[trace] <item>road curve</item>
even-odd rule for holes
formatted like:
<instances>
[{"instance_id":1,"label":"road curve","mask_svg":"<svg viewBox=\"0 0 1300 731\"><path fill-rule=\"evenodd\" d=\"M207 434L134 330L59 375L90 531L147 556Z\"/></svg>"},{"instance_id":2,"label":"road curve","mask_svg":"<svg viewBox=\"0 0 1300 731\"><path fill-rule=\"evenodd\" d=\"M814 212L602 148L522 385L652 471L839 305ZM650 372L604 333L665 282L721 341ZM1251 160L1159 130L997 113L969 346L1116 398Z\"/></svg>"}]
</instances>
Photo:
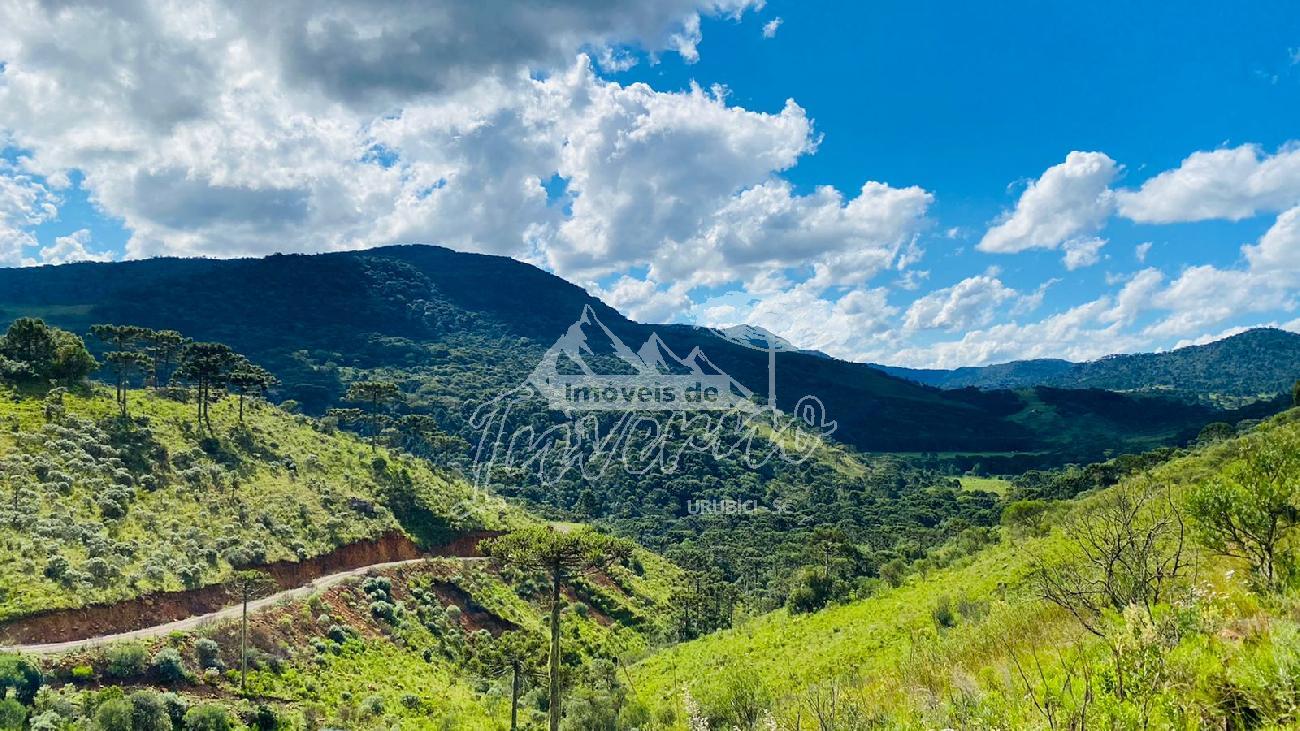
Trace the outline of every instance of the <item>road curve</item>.
<instances>
[{"instance_id":1,"label":"road curve","mask_svg":"<svg viewBox=\"0 0 1300 731\"><path fill-rule=\"evenodd\" d=\"M0 647L0 652L39 655L57 655L92 648L119 641L152 638L166 635L173 632L191 630L220 621L240 618L242 611L242 604L236 604L216 611L141 629L79 640L55 643L14 645ZM283 601L305 597L315 592L330 588L349 579L363 576L372 571L436 560L449 560L469 563L488 560L481 557L424 557L420 558L373 564L319 577L305 585L285 590L249 602L248 606L250 614Z\"/></svg>"}]
</instances>

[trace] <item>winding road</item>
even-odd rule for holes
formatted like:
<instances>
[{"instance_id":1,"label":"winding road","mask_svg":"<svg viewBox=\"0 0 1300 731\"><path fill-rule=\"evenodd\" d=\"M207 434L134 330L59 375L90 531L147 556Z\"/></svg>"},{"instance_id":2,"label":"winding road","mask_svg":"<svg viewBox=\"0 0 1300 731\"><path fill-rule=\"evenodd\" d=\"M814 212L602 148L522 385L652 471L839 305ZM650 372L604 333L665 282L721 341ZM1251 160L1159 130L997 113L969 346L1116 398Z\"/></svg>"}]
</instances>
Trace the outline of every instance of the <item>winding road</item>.
<instances>
[{"instance_id":1,"label":"winding road","mask_svg":"<svg viewBox=\"0 0 1300 731\"><path fill-rule=\"evenodd\" d=\"M64 642L40 644L28 644L0 647L0 652L40 655L55 655L78 651L124 640L142 639L163 636L173 632L191 630L213 623L241 617L242 604L236 604L213 612L127 632ZM373 571L436 560L449 560L469 563L488 560L481 557L423 557L412 559L373 564L319 577L305 585L285 590L249 602L248 607L250 614L283 601L302 598L337 585L349 579L361 577Z\"/></svg>"}]
</instances>

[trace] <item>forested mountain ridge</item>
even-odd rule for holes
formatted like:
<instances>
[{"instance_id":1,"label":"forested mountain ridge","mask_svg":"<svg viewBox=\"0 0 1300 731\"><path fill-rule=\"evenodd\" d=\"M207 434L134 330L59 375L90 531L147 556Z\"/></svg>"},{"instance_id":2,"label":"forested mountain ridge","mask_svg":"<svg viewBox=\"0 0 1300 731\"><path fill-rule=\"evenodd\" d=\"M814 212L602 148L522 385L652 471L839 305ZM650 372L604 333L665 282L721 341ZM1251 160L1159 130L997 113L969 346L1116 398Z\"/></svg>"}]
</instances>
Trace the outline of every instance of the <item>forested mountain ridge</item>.
<instances>
[{"instance_id":1,"label":"forested mountain ridge","mask_svg":"<svg viewBox=\"0 0 1300 731\"><path fill-rule=\"evenodd\" d=\"M951 370L917 369L877 365L884 372L916 382L948 389L967 388L1023 388L1043 385L1061 388L1093 388L1124 392L1162 393L1195 402L1231 406L1287 392L1300 375L1300 334L1274 328L1255 328L1214 342L1157 353L1119 354L1081 363L1048 359L1018 361L979 367L964 367Z\"/></svg>"},{"instance_id":2,"label":"forested mountain ridge","mask_svg":"<svg viewBox=\"0 0 1300 731\"><path fill-rule=\"evenodd\" d=\"M350 381L379 376L399 382L409 409L434 415L443 428L473 441L465 423L467 403L484 400L518 385L559 335L588 305L624 342L641 343L654 331L678 354L700 347L712 362L765 398L767 354L726 341L708 330L682 325L649 326L630 321L580 288L536 268L507 258L460 253L434 246L394 246L363 251L236 260L169 259L0 270L0 321L31 314L81 334L95 322L115 322L178 330L197 340L224 341L275 373L283 384L273 396L294 401L308 413L320 414L338 402ZM777 356L777 403L788 410L802 395L817 395L840 426L834 437L865 451L1053 452L1074 460L1097 456L1097 440L1087 438L1085 454L1074 434L1036 427L1036 415L1055 408L1053 393L952 393L892 377L873 367L792 351ZM1189 438L1205 423L1222 419L1210 410L1145 401L1140 424L1101 415L1098 422L1109 450ZM1071 409L1086 408L1087 396L1073 395Z\"/></svg>"}]
</instances>

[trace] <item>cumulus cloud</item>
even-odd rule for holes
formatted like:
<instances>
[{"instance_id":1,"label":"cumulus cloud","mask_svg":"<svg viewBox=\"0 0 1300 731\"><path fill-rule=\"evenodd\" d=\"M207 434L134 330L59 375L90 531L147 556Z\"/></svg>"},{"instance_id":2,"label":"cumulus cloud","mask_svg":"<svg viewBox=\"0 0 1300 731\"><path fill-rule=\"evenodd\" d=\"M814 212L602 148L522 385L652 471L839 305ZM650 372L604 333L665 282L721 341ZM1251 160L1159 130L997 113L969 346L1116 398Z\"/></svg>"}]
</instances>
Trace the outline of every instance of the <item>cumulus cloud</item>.
<instances>
[{"instance_id":1,"label":"cumulus cloud","mask_svg":"<svg viewBox=\"0 0 1300 731\"><path fill-rule=\"evenodd\" d=\"M756 300L744 307L725 305L707 308L698 323L714 327L725 327L743 323L758 326L780 335L798 347L818 350L831 355L852 360L861 359L868 343L878 342L892 337L892 326L900 310L888 303L888 292L881 288L861 288L852 290L833 300L825 298L815 285L801 284Z\"/></svg>"},{"instance_id":2,"label":"cumulus cloud","mask_svg":"<svg viewBox=\"0 0 1300 731\"><path fill-rule=\"evenodd\" d=\"M421 94L438 94L470 87L489 76L511 76L520 68L547 70L565 66L579 51L595 48L602 52L631 43L650 53L673 50L691 62L699 58L700 14L736 16L761 3L757 0L663 0L648 3L635 0L557 0L549 2L471 3L449 0L418 2L411 0L329 0L322 2L291 0L269 4L247 0L230 0L229 10L290 81L319 88L332 97L351 103L404 103Z\"/></svg>"},{"instance_id":3,"label":"cumulus cloud","mask_svg":"<svg viewBox=\"0 0 1300 731\"><path fill-rule=\"evenodd\" d=\"M95 252L88 250L92 238L90 230L81 229L66 236L57 237L52 245L40 248L39 255L41 264L53 265L83 261L105 262L113 259L112 255L102 252Z\"/></svg>"},{"instance_id":4,"label":"cumulus cloud","mask_svg":"<svg viewBox=\"0 0 1300 731\"><path fill-rule=\"evenodd\" d=\"M57 215L59 201L57 195L31 176L23 173L12 164L0 162L0 266L14 266L24 262L24 250L38 243L29 228L53 218Z\"/></svg>"},{"instance_id":5,"label":"cumulus cloud","mask_svg":"<svg viewBox=\"0 0 1300 731\"><path fill-rule=\"evenodd\" d=\"M1141 223L1170 223L1218 219L1239 220L1264 212L1278 211L1300 204L1300 146L1292 142L1273 155L1266 154L1259 145L1250 144L1210 151L1198 151L1188 156L1177 168L1163 172L1147 180L1136 190L1126 190L1116 193L1120 215Z\"/></svg>"},{"instance_id":6,"label":"cumulus cloud","mask_svg":"<svg viewBox=\"0 0 1300 731\"><path fill-rule=\"evenodd\" d=\"M1071 239L1096 232L1111 214L1114 204L1110 185L1118 174L1119 166L1103 152L1074 152L1068 154L1065 161L1048 169L1022 193L1015 207L985 233L978 246L980 250L992 253L1014 253L1034 248L1055 249Z\"/></svg>"},{"instance_id":7,"label":"cumulus cloud","mask_svg":"<svg viewBox=\"0 0 1300 731\"><path fill-rule=\"evenodd\" d=\"M1098 237L1070 239L1063 243L1064 253L1063 262L1067 269L1071 271L1093 265L1100 261L1100 251L1106 244L1108 240Z\"/></svg>"},{"instance_id":8,"label":"cumulus cloud","mask_svg":"<svg viewBox=\"0 0 1300 731\"><path fill-rule=\"evenodd\" d=\"M762 28L762 37L768 39L774 38L778 30L783 23L783 19L779 17L776 17L764 24Z\"/></svg>"},{"instance_id":9,"label":"cumulus cloud","mask_svg":"<svg viewBox=\"0 0 1300 731\"><path fill-rule=\"evenodd\" d=\"M1020 301L1022 297L1019 292L1003 284L995 275L985 274L968 278L951 287L937 290L919 298L908 308L904 320L904 327L914 330L941 329L951 332L988 325L1005 309L1011 309L1012 304Z\"/></svg>"}]
</instances>

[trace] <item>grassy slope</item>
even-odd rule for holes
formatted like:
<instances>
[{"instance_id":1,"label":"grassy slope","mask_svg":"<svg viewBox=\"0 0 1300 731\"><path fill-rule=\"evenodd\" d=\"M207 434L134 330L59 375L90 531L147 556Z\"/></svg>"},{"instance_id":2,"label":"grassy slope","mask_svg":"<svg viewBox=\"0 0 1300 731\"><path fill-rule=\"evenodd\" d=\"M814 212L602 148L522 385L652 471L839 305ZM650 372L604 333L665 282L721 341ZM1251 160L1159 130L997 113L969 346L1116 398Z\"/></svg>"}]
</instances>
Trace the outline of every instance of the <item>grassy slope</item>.
<instances>
[{"instance_id":1,"label":"grassy slope","mask_svg":"<svg viewBox=\"0 0 1300 731\"><path fill-rule=\"evenodd\" d=\"M246 551L265 561L296 560L403 528L402 522L384 505L384 490L408 475L418 503L451 531L502 527L523 518L500 502L467 501L472 489L461 479L434 470L425 462L371 449L352 435L319 432L310 422L267 406L247 409L245 426L239 427L233 398L212 407L213 437L196 430L191 406L135 391L130 395L132 415L144 420L118 439L105 432L114 408L111 392L100 389L87 395L66 395L67 419L47 425L39 398L0 397L0 463L9 463L14 475L0 493L12 524L0 540L0 619L40 610L119 600L151 591L184 589L181 572L198 567L201 584L218 583L229 577L231 552ZM101 498L112 492L127 510L124 518L106 519ZM42 576L53 556L67 558L68 572L62 581ZM16 488L19 506L16 514L9 511ZM105 450L107 442L117 442L118 449Z\"/></svg>"},{"instance_id":2,"label":"grassy slope","mask_svg":"<svg viewBox=\"0 0 1300 731\"><path fill-rule=\"evenodd\" d=\"M719 704L739 678L759 679L765 693L787 709L799 706L815 688L833 681L861 695L895 723L909 727L953 723L952 717L927 716L926 707L975 687L983 691L1024 696L1013 677L1012 652L1028 653L1036 647L1090 647L1090 641L1070 618L1035 597L1029 582L1031 556L1051 553L1064 539L1055 531L1044 537L1005 537L1002 542L927 575L910 577L903 586L884 590L864 600L833 607L811 615L792 616L783 609L719 633L657 652L637 664L632 671L640 696L669 727L684 728L681 691L688 688L708 712L710 700ZM1292 410L1264 424L1251 436L1219 444L1154 469L1151 477L1179 489L1212 475L1250 439L1300 439L1300 413ZM1245 622L1260 609L1242 583L1243 570L1226 574L1223 560L1201 555L1199 577L1219 603L1216 613ZM1229 658L1244 652L1240 643L1224 642L1213 636L1201 639L1195 650L1178 649L1231 673ZM931 611L944 599L986 606L983 618L959 619L955 628L938 630ZM1019 726L1037 725L1041 720L1022 697L1001 711L1001 719ZM1089 497L1067 506L1071 510L1088 510Z\"/></svg>"}]
</instances>

